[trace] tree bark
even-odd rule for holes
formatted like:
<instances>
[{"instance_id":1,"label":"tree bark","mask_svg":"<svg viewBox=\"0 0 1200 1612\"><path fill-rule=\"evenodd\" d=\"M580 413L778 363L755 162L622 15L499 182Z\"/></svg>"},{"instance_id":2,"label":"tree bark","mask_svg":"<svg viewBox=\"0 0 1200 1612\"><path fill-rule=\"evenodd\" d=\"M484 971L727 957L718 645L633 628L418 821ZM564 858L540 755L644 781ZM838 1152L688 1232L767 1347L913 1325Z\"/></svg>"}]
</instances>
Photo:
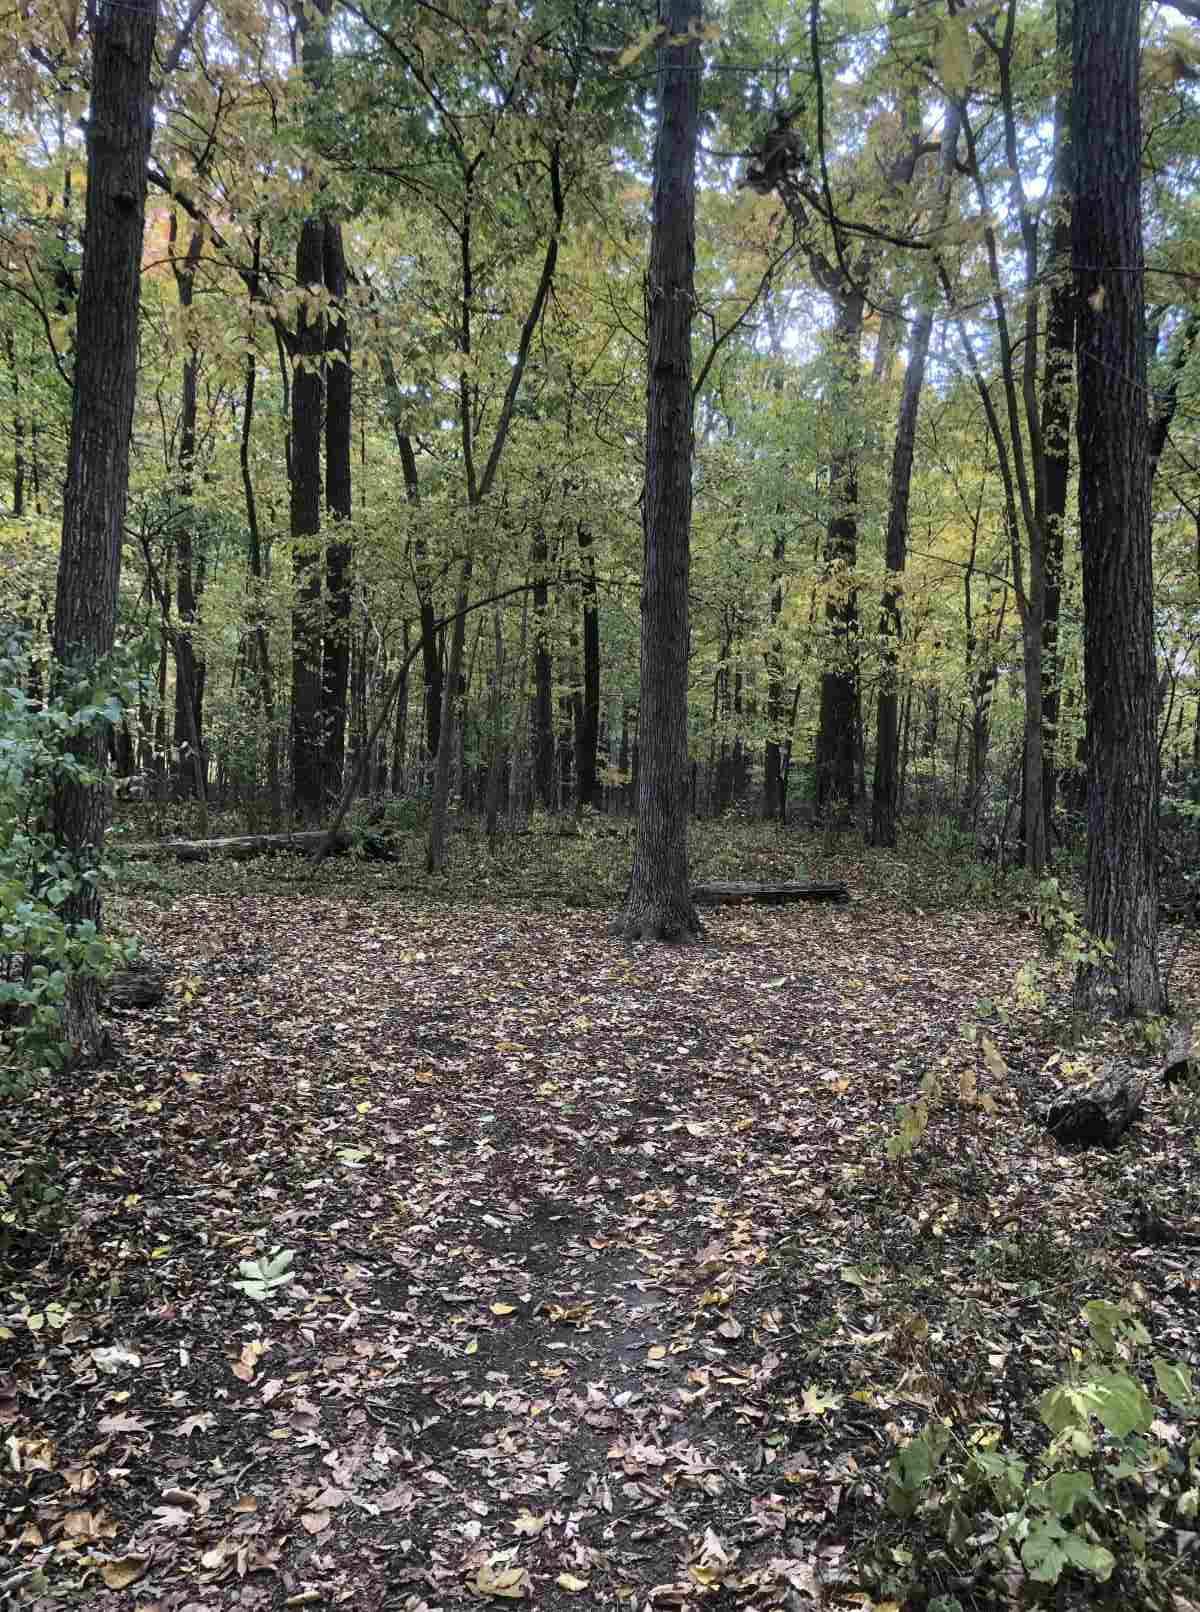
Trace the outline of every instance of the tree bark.
<instances>
[{"instance_id":1,"label":"tree bark","mask_svg":"<svg viewBox=\"0 0 1200 1612\"><path fill-rule=\"evenodd\" d=\"M1070 448L1075 321L1075 293L1070 271L1072 201L1074 189L1072 148L1069 141L1071 94L1072 22L1073 0L1056 0L1058 83L1055 103L1053 200L1055 212L1050 260L1053 277L1048 298L1041 410L1044 477L1044 565L1042 699L1044 816L1048 827L1053 824L1057 793L1058 735L1061 672L1059 638L1065 527L1070 475Z\"/></svg>"},{"instance_id":2,"label":"tree bark","mask_svg":"<svg viewBox=\"0 0 1200 1612\"><path fill-rule=\"evenodd\" d=\"M534 797L545 810L552 810L555 798L553 708L553 667L548 628L547 540L544 525L539 521L535 531L532 547L534 634L534 685L531 701L531 739Z\"/></svg>"},{"instance_id":3,"label":"tree bark","mask_svg":"<svg viewBox=\"0 0 1200 1612\"><path fill-rule=\"evenodd\" d=\"M325 383L326 506L331 519L334 540L325 546L326 601L323 619L322 692L323 786L326 802L336 802L342 793L351 645L352 577L353 549L348 535L352 512L351 447L352 415L352 377L350 335L344 307L347 289L347 273L341 222L327 216L323 224L323 274L332 309L327 325Z\"/></svg>"},{"instance_id":4,"label":"tree bark","mask_svg":"<svg viewBox=\"0 0 1200 1612\"><path fill-rule=\"evenodd\" d=\"M904 379L892 462L885 555L889 578L882 600L880 631L883 648L876 721L876 738L870 843L884 847L895 847L899 789L899 647L902 631L900 603L903 591L901 581L907 558L908 517L917 423L934 318L934 294L931 287L925 294L908 339L909 356ZM947 104L939 161L938 196L934 228L945 223L960 132L960 112L954 103Z\"/></svg>"},{"instance_id":5,"label":"tree bark","mask_svg":"<svg viewBox=\"0 0 1200 1612\"><path fill-rule=\"evenodd\" d=\"M835 822L847 822L856 800L856 736L859 726L860 683L858 661L859 624L857 591L850 580L857 560L858 452L853 414L858 388L865 295L862 283L843 284L836 290L837 317L834 335L835 407L840 417L834 424L835 437L840 439L830 462L831 513L824 546L827 592L825 611L832 665L827 665L821 676L819 722L815 753L816 802L819 813Z\"/></svg>"},{"instance_id":6,"label":"tree bark","mask_svg":"<svg viewBox=\"0 0 1200 1612\"><path fill-rule=\"evenodd\" d=\"M289 465L291 485L291 526L294 597L292 620L292 717L293 795L296 812L306 820L317 821L322 807L322 655L320 538L322 493L321 432L323 395L322 366L325 336L323 318L314 306L305 305L298 311L293 351L292 408ZM296 255L297 286L318 292L324 280L323 248L324 224L318 216L303 220Z\"/></svg>"},{"instance_id":7,"label":"tree bark","mask_svg":"<svg viewBox=\"0 0 1200 1612\"><path fill-rule=\"evenodd\" d=\"M1137 0L1095 0L1074 7L1072 141L1077 178L1072 234L1076 306L1080 536L1083 574L1088 750L1087 929L1113 949L1110 961L1081 965L1076 984L1076 1006L1082 1012L1160 1012L1163 1002L1157 959L1157 768L1150 494L1143 291L1143 244L1140 189L1141 119L1138 97L1139 11Z\"/></svg>"},{"instance_id":8,"label":"tree bark","mask_svg":"<svg viewBox=\"0 0 1200 1612\"><path fill-rule=\"evenodd\" d=\"M600 807L601 799L597 776L597 759L600 713L600 651L599 618L594 558L592 552L593 535L585 523L578 527L578 544L580 557L583 642L583 673L581 694L576 712L575 745L576 801L578 807Z\"/></svg>"},{"instance_id":9,"label":"tree bark","mask_svg":"<svg viewBox=\"0 0 1200 1612\"><path fill-rule=\"evenodd\" d=\"M151 67L158 11L154 0L97 0L90 14L93 43L92 90L87 128L88 168L84 259L77 310L72 410L52 647L58 673L90 676L113 648L128 481L130 442L135 395L140 275L152 117ZM102 783L60 776L50 809L54 836L78 867L98 862L108 824L108 792ZM96 981L77 976L70 981L65 1009L67 1036L76 1047L92 1051L101 1047ZM100 923L100 895L96 884L84 878L63 905L63 917L77 935ZM98 733L79 742L79 760L99 771L105 735Z\"/></svg>"},{"instance_id":10,"label":"tree bark","mask_svg":"<svg viewBox=\"0 0 1200 1612\"><path fill-rule=\"evenodd\" d=\"M174 772L179 793L204 802L206 795L206 768L203 747L203 698L206 669L204 657L195 650L194 629L203 583L203 565L195 553L194 468L197 424L199 351L189 339L183 365L181 385L180 428L178 454L180 519L174 523L178 628L171 636L176 666L174 726ZM181 309L186 321L193 302L195 275L203 244L203 232L194 228L183 260L174 255L178 215L173 213L170 228L171 261Z\"/></svg>"},{"instance_id":11,"label":"tree bark","mask_svg":"<svg viewBox=\"0 0 1200 1612\"><path fill-rule=\"evenodd\" d=\"M700 925L688 882L687 829L688 818L687 673L689 638L688 599L694 406L691 370L691 327L694 314L695 168L698 125L700 54L698 42L675 42L700 32L700 0L660 0L659 17L667 36L657 51L658 127L654 164L652 229L647 287L647 418L641 610L638 821L633 867L620 932L627 939L687 940L699 934Z\"/></svg>"}]
</instances>

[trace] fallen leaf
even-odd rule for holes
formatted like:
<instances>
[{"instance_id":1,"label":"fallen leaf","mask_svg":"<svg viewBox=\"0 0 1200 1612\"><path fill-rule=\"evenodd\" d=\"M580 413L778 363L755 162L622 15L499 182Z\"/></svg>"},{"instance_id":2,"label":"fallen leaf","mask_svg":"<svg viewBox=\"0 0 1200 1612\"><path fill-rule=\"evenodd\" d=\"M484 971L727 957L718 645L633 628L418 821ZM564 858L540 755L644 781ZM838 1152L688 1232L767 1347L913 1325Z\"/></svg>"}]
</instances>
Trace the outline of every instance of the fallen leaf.
<instances>
[{"instance_id":1,"label":"fallen leaf","mask_svg":"<svg viewBox=\"0 0 1200 1612\"><path fill-rule=\"evenodd\" d=\"M126 1589L143 1577L149 1564L149 1557L131 1555L126 1557L104 1563L101 1567L101 1577L110 1589L118 1591Z\"/></svg>"}]
</instances>

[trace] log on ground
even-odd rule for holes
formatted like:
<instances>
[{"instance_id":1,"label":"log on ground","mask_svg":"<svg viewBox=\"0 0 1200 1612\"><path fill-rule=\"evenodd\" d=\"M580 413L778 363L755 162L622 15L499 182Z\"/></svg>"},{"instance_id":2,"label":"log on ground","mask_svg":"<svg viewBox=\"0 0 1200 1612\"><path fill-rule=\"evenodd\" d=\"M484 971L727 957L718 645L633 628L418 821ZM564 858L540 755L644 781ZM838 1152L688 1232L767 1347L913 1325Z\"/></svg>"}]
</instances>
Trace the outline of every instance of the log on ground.
<instances>
[{"instance_id":1,"label":"log on ground","mask_svg":"<svg viewBox=\"0 0 1200 1612\"><path fill-rule=\"evenodd\" d=\"M1078 1092L1054 1099L1047 1105L1044 1115L1046 1127L1059 1143L1113 1146L1141 1113L1143 1082L1128 1065L1118 1063L1113 1065L1099 1078Z\"/></svg>"},{"instance_id":2,"label":"log on ground","mask_svg":"<svg viewBox=\"0 0 1200 1612\"><path fill-rule=\"evenodd\" d=\"M228 856L236 860L245 860L265 854L290 853L307 856L324 844L328 836L324 829L289 833L230 836L205 840L170 839L125 845L120 848L128 855L141 858L163 858L181 861L207 861L214 857ZM340 854L354 850L371 860L396 860L396 853L384 836L371 834L360 836L340 832L333 835L326 854Z\"/></svg>"},{"instance_id":3,"label":"log on ground","mask_svg":"<svg viewBox=\"0 0 1200 1612\"><path fill-rule=\"evenodd\" d=\"M744 902L767 904L780 904L799 901L824 901L842 903L850 901L849 889L844 883L812 881L765 883L719 881L694 886L692 892L694 902L706 904L726 904Z\"/></svg>"}]
</instances>

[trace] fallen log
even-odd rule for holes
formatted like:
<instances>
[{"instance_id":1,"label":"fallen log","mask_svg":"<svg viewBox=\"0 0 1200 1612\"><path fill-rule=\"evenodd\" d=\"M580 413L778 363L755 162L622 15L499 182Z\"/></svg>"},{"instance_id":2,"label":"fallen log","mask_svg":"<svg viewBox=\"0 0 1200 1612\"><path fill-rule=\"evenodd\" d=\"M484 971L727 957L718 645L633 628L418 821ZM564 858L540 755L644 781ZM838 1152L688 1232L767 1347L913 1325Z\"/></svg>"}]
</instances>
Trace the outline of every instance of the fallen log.
<instances>
[{"instance_id":1,"label":"fallen log","mask_svg":"<svg viewBox=\"0 0 1200 1612\"><path fill-rule=\"evenodd\" d=\"M781 904L805 900L844 903L850 900L848 888L844 883L811 881L766 883L717 881L693 886L692 895L696 902L706 904L726 904L742 902L765 904Z\"/></svg>"},{"instance_id":2,"label":"fallen log","mask_svg":"<svg viewBox=\"0 0 1200 1612\"><path fill-rule=\"evenodd\" d=\"M1046 1127L1059 1143L1113 1147L1141 1112L1143 1082L1126 1064L1116 1063L1096 1080L1081 1090L1067 1096L1054 1099L1047 1105L1044 1116Z\"/></svg>"},{"instance_id":3,"label":"fallen log","mask_svg":"<svg viewBox=\"0 0 1200 1612\"><path fill-rule=\"evenodd\" d=\"M325 854L339 854L354 850L371 860L396 860L396 852L382 835L355 835L339 831L330 837L323 829L288 833L269 833L226 837L204 840L171 839L130 844L119 847L126 855L150 859L160 857L185 862L203 862L219 856L229 856L235 860L245 860L265 854L288 853L308 855L330 840Z\"/></svg>"}]
</instances>

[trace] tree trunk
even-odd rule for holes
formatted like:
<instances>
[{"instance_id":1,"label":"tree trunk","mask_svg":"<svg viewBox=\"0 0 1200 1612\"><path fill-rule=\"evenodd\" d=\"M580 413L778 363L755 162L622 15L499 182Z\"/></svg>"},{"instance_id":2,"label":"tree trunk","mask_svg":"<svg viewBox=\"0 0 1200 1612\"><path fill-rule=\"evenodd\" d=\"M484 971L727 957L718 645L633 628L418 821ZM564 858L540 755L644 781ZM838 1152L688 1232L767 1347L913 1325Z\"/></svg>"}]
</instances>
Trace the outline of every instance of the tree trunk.
<instances>
[{"instance_id":1,"label":"tree trunk","mask_svg":"<svg viewBox=\"0 0 1200 1612\"><path fill-rule=\"evenodd\" d=\"M933 324L933 288L929 288L911 331L892 462L885 555L889 578L882 600L880 631L883 648L876 721L876 739L870 844L895 847L899 789L899 694L898 655L902 629L900 605L903 590L900 580L906 566L909 507L917 421ZM944 223L950 197L953 171L959 141L960 115L957 105L948 101L939 160L938 199L935 228Z\"/></svg>"},{"instance_id":2,"label":"tree trunk","mask_svg":"<svg viewBox=\"0 0 1200 1612\"><path fill-rule=\"evenodd\" d=\"M853 414L857 391L865 301L862 286L846 283L837 294L837 319L834 336L835 408L839 416L833 427L837 444L829 466L832 508L824 546L827 593L825 611L831 661L821 676L819 721L815 757L817 809L820 814L836 822L847 823L856 799L856 766L855 741L859 723L858 614L857 592L851 579L857 556L858 452Z\"/></svg>"},{"instance_id":3,"label":"tree trunk","mask_svg":"<svg viewBox=\"0 0 1200 1612\"><path fill-rule=\"evenodd\" d=\"M783 606L783 567L786 556L786 533L781 520L773 539L772 559L774 572L770 602L770 638L767 654L768 687L767 692L767 737L764 750L764 781L763 814L765 819L784 821L786 789L783 774L783 744L782 729L784 709L783 677L784 673L783 650L778 628Z\"/></svg>"},{"instance_id":4,"label":"tree trunk","mask_svg":"<svg viewBox=\"0 0 1200 1612\"><path fill-rule=\"evenodd\" d=\"M113 649L128 480L130 442L135 394L141 258L152 116L151 67L158 11L153 0L99 0L90 13L93 44L91 100L87 128L88 166L84 259L77 310L72 409L52 646L59 677L90 676ZM54 791L50 816L55 839L78 868L98 862L108 824L108 793L103 783L60 775ZM66 1032L73 1046L89 1051L101 1047L96 981L76 975L69 984L65 1008ZM100 894L93 880L82 879L62 907L63 918L77 934L100 921ZM85 766L99 768L104 735L98 732L80 740L77 753Z\"/></svg>"},{"instance_id":5,"label":"tree trunk","mask_svg":"<svg viewBox=\"0 0 1200 1612\"><path fill-rule=\"evenodd\" d=\"M647 418L641 610L638 823L633 866L620 932L628 939L687 940L701 931L689 885L687 847L688 799L687 699L689 550L692 495L693 400L691 370L691 327L694 314L695 168L698 122L700 54L697 42L674 42L700 33L700 0L660 0L660 17L668 41L657 48L658 134L654 158L653 215L647 290Z\"/></svg>"},{"instance_id":6,"label":"tree trunk","mask_svg":"<svg viewBox=\"0 0 1200 1612\"><path fill-rule=\"evenodd\" d=\"M326 802L337 803L343 788L348 690L351 653L352 559L349 525L353 512L351 470L352 380L350 337L344 306L348 283L341 223L326 216L323 226L323 275L332 308L326 331L325 407L326 501L335 539L325 549L326 602L323 620L322 687L323 786Z\"/></svg>"},{"instance_id":7,"label":"tree trunk","mask_svg":"<svg viewBox=\"0 0 1200 1612\"><path fill-rule=\"evenodd\" d=\"M594 558L591 552L593 537L586 525L581 523L578 529L578 542L582 575L581 590L583 641L583 669L582 688L575 727L576 802L578 807L600 807L600 793L597 780L597 756L600 708L600 638Z\"/></svg>"},{"instance_id":8,"label":"tree trunk","mask_svg":"<svg viewBox=\"0 0 1200 1612\"><path fill-rule=\"evenodd\" d=\"M173 768L178 794L206 800L206 768L203 747L203 698L206 669L203 656L197 654L193 634L203 582L203 567L195 552L195 515L192 507L197 420L197 389L199 352L189 338L182 374L179 447L178 451L180 519L175 523L176 594L179 628L171 635L176 665L175 707L173 740L175 755ZM203 232L194 228L183 260L174 256L177 224L173 213L170 228L171 261L180 304L186 323L193 301L195 275L203 245Z\"/></svg>"},{"instance_id":9,"label":"tree trunk","mask_svg":"<svg viewBox=\"0 0 1200 1612\"><path fill-rule=\"evenodd\" d=\"M1063 571L1064 533L1070 476L1071 388L1075 333L1075 292L1070 272L1072 202L1074 183L1070 140L1072 0L1056 0L1058 83L1055 103L1053 200L1056 208L1051 249L1052 282L1048 300L1041 414L1044 472L1045 591L1043 605L1043 633L1042 696L1044 816L1048 827L1053 823L1057 791L1057 768L1061 670L1058 640Z\"/></svg>"},{"instance_id":10,"label":"tree trunk","mask_svg":"<svg viewBox=\"0 0 1200 1612\"><path fill-rule=\"evenodd\" d=\"M1112 946L1111 961L1082 966L1075 984L1079 1011L1160 1012L1163 1002L1157 959L1157 771L1150 492L1143 293L1143 244L1140 191L1141 121L1138 97L1139 7L1137 0L1094 0L1074 7L1072 141L1077 178L1072 237L1076 303L1080 541L1083 573L1088 750L1087 928L1093 937Z\"/></svg>"},{"instance_id":11,"label":"tree trunk","mask_svg":"<svg viewBox=\"0 0 1200 1612\"><path fill-rule=\"evenodd\" d=\"M322 491L321 438L323 393L322 366L325 337L323 319L316 305L302 305L297 315L292 386L292 419L289 462L291 485L291 529L295 594L292 618L292 732L294 805L299 816L316 822L322 809L322 667L320 534ZM318 294L324 282L323 248L324 226L320 217L308 217L302 223L296 258L297 286Z\"/></svg>"},{"instance_id":12,"label":"tree trunk","mask_svg":"<svg viewBox=\"0 0 1200 1612\"><path fill-rule=\"evenodd\" d=\"M534 798L545 810L552 810L555 802L553 708L553 667L548 630L547 542L544 526L539 522L535 532L532 549L534 629L534 686L531 703L531 743L533 767Z\"/></svg>"}]
</instances>

